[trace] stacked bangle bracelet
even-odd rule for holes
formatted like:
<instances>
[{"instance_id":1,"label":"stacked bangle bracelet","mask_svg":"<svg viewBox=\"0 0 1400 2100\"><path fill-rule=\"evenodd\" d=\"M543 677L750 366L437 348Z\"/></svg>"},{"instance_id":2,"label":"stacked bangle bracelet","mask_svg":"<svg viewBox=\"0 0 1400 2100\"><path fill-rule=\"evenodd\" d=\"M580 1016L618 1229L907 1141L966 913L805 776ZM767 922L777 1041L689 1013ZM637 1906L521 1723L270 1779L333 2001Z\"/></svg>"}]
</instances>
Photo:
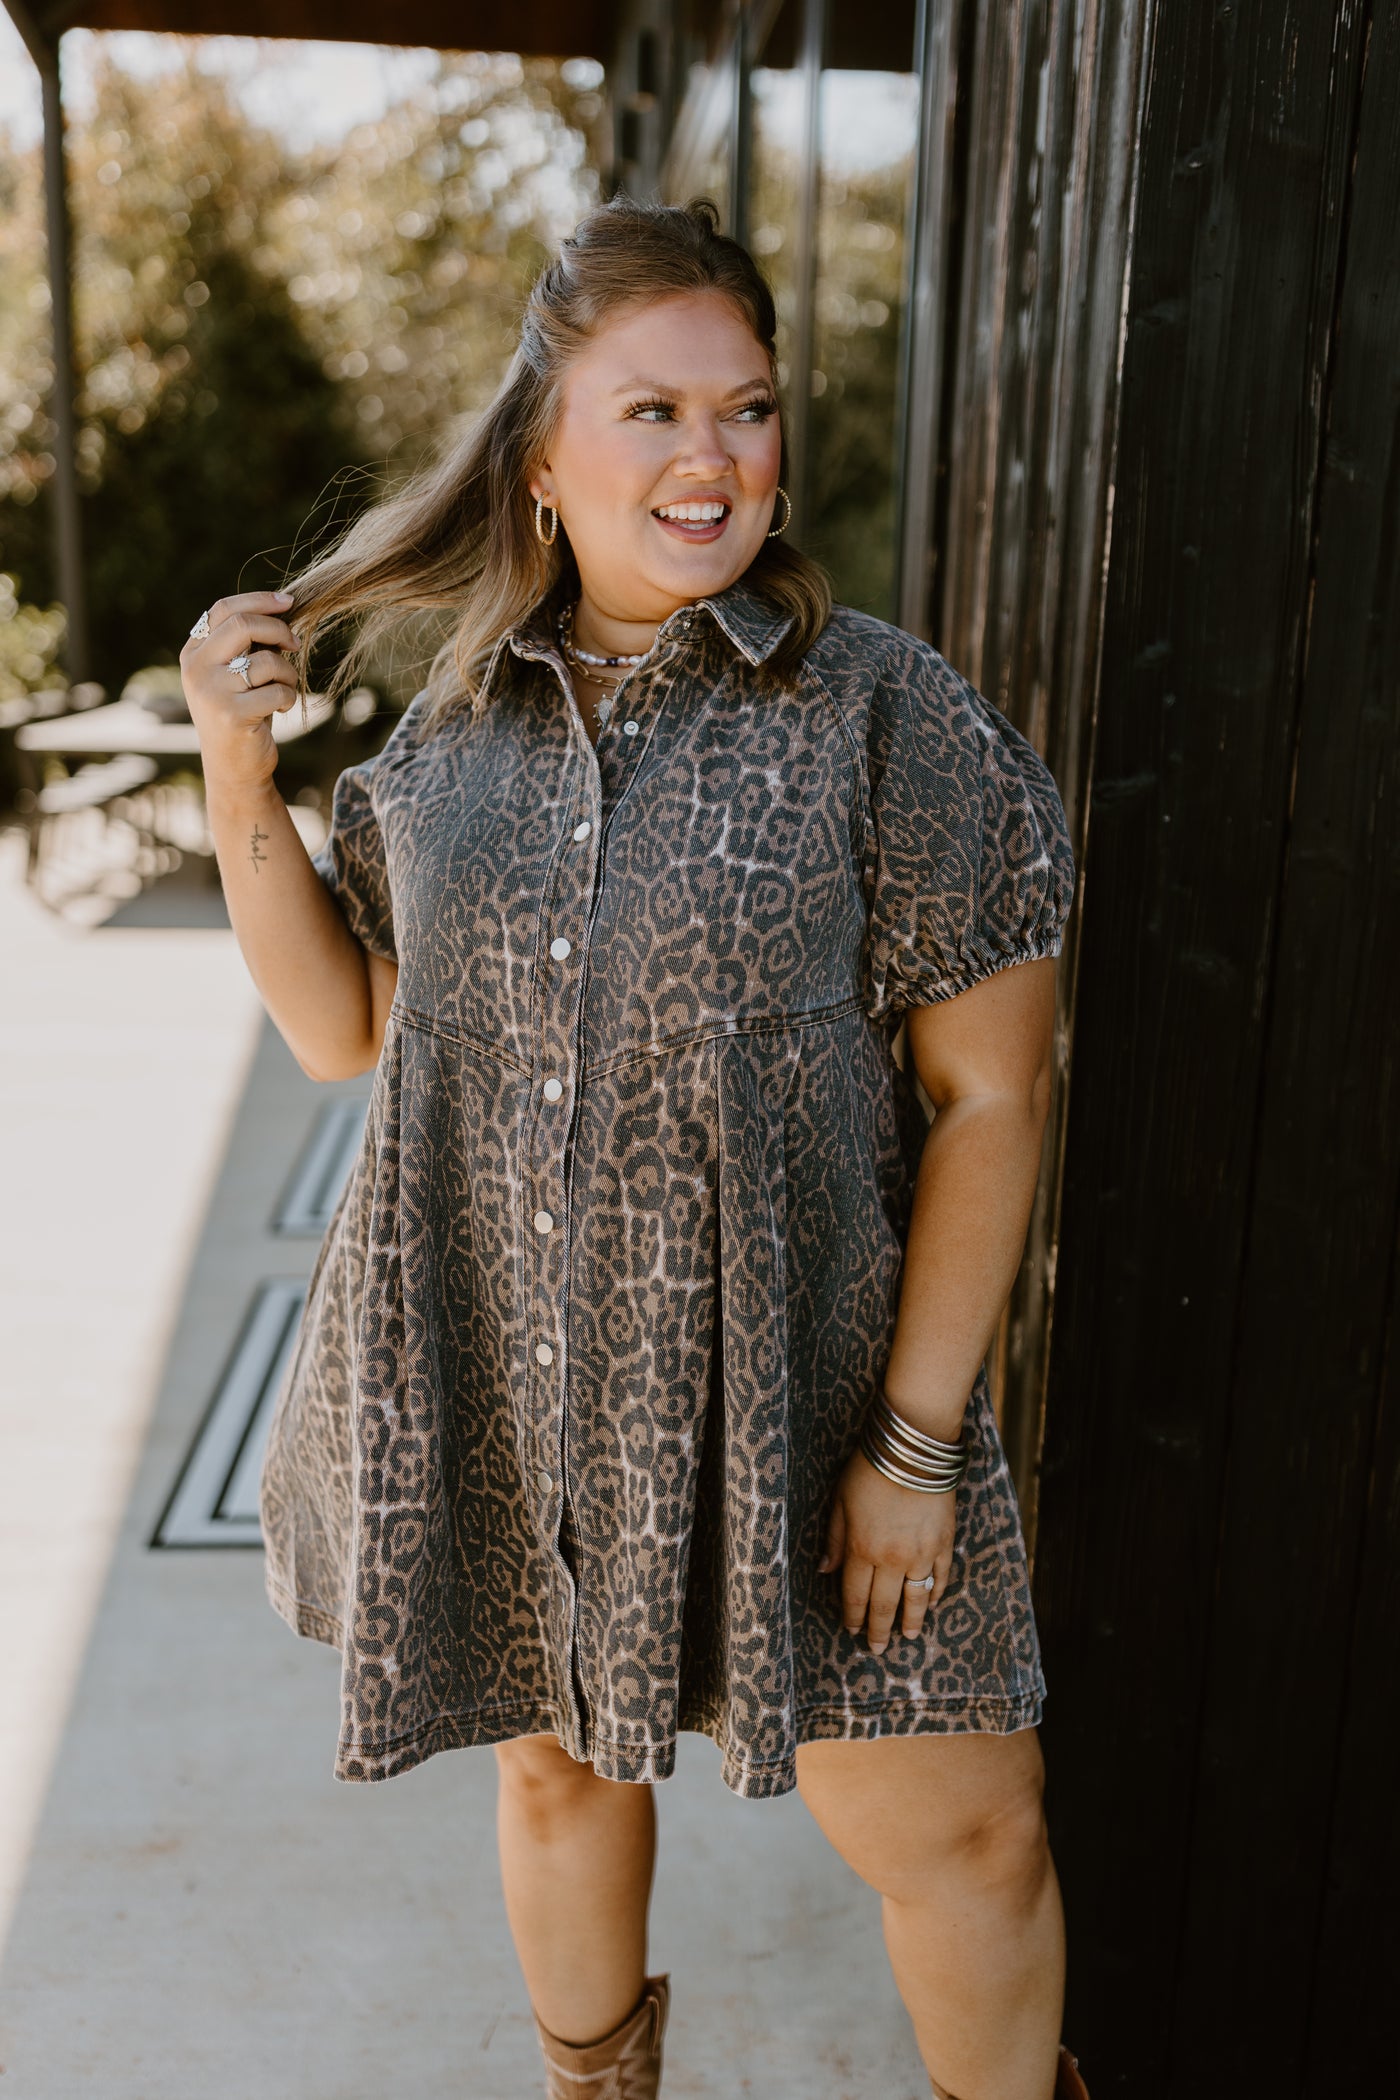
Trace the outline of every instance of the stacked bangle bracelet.
<instances>
[{"instance_id":1,"label":"stacked bangle bracelet","mask_svg":"<svg viewBox=\"0 0 1400 2100\"><path fill-rule=\"evenodd\" d=\"M860 1448L871 1464L884 1475L899 1484L925 1492L940 1493L955 1490L968 1464L969 1448L962 1433L954 1443L929 1436L898 1416L881 1390L874 1401L861 1431Z\"/></svg>"}]
</instances>

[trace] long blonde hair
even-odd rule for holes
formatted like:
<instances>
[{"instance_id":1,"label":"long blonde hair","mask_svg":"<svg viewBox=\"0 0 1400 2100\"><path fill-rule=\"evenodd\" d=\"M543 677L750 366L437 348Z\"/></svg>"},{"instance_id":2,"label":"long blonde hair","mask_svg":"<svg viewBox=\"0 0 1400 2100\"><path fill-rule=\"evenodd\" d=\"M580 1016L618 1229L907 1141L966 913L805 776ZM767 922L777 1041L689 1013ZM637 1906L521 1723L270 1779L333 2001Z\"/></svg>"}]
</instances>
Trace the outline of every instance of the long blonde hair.
<instances>
[{"instance_id":1,"label":"long blonde hair","mask_svg":"<svg viewBox=\"0 0 1400 2100\"><path fill-rule=\"evenodd\" d=\"M677 292L713 290L735 302L765 352L776 387L775 312L771 291L746 248L719 232L715 206L702 197L681 208L618 198L589 212L533 284L512 363L495 397L467 435L450 442L399 490L358 517L336 546L290 578L302 684L317 632L364 614L358 634L329 681L332 696L349 685L398 616L409 610L458 612L457 626L431 660L425 716L433 726L464 706L478 712L485 703L481 677L494 648L566 571L578 572L564 531L547 547L539 541L527 478L547 454L559 412L562 376L570 359L618 309ZM764 540L744 579L794 623L767 662L772 674L786 682L831 615L830 581L817 563L780 539Z\"/></svg>"}]
</instances>

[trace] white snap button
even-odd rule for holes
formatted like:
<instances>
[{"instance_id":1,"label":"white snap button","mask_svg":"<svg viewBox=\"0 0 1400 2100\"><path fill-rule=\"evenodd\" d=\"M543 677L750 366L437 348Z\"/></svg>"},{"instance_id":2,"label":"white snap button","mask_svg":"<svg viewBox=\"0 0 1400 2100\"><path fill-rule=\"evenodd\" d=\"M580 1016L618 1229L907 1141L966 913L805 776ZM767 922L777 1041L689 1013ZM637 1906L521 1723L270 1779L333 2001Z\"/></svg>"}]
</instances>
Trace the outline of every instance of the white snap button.
<instances>
[{"instance_id":1,"label":"white snap button","mask_svg":"<svg viewBox=\"0 0 1400 2100\"><path fill-rule=\"evenodd\" d=\"M544 1365L550 1364L553 1360L554 1351L549 1344L542 1342L536 1345L535 1354L537 1361Z\"/></svg>"},{"instance_id":2,"label":"white snap button","mask_svg":"<svg viewBox=\"0 0 1400 2100\"><path fill-rule=\"evenodd\" d=\"M536 1475L537 1482L541 1490L546 1493L550 1492L553 1487L553 1477L547 1469L539 1468Z\"/></svg>"},{"instance_id":3,"label":"white snap button","mask_svg":"<svg viewBox=\"0 0 1400 2100\"><path fill-rule=\"evenodd\" d=\"M559 937L550 944L550 955L557 960L562 960L570 954L572 945L567 938Z\"/></svg>"},{"instance_id":4,"label":"white snap button","mask_svg":"<svg viewBox=\"0 0 1400 2100\"><path fill-rule=\"evenodd\" d=\"M552 1229L554 1222L552 1215L546 1210L539 1210L534 1214L533 1223L536 1230L542 1233L547 1233Z\"/></svg>"},{"instance_id":5,"label":"white snap button","mask_svg":"<svg viewBox=\"0 0 1400 2100\"><path fill-rule=\"evenodd\" d=\"M575 828L572 835L575 841L580 842L587 839L591 832L592 826L590 820L583 820Z\"/></svg>"},{"instance_id":6,"label":"white snap button","mask_svg":"<svg viewBox=\"0 0 1400 2100\"><path fill-rule=\"evenodd\" d=\"M556 1078L550 1078L544 1082L543 1091L546 1099L553 1101L559 1100L563 1092L562 1083Z\"/></svg>"},{"instance_id":7,"label":"white snap button","mask_svg":"<svg viewBox=\"0 0 1400 2100\"><path fill-rule=\"evenodd\" d=\"M639 731L639 725L637 721L633 720L629 720L623 723L623 733L628 736L635 736Z\"/></svg>"}]
</instances>

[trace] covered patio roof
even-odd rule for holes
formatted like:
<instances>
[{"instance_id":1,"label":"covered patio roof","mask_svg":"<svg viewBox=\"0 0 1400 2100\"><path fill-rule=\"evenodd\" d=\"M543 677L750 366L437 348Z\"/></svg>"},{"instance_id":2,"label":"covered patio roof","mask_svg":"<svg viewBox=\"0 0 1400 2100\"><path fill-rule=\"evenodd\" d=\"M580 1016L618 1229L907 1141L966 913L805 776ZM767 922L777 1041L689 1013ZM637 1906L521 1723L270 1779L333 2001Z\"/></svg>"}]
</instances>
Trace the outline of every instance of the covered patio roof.
<instances>
[{"instance_id":1,"label":"covered patio roof","mask_svg":"<svg viewBox=\"0 0 1400 2100\"><path fill-rule=\"evenodd\" d=\"M455 49L506 50L531 55L607 57L618 11L617 0L401 0L392 9L366 0L184 0L38 0L4 0L7 8L33 52L54 48L62 32L76 28L359 42Z\"/></svg>"}]
</instances>

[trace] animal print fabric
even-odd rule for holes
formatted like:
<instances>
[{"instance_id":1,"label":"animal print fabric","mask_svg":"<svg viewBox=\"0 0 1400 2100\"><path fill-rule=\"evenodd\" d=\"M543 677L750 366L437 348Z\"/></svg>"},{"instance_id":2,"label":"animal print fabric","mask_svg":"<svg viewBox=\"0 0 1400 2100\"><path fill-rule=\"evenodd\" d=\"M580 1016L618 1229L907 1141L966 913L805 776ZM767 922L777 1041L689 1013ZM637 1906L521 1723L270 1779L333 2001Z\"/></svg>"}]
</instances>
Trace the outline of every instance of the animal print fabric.
<instances>
[{"instance_id":1,"label":"animal print fabric","mask_svg":"<svg viewBox=\"0 0 1400 2100\"><path fill-rule=\"evenodd\" d=\"M668 1778L680 1729L711 1736L731 1790L758 1799L796 1787L795 1746L810 1739L1018 1729L1038 1720L1045 1691L1018 1512L983 1369L968 1396L971 1461L957 1492L953 1577L916 1638L895 1631L881 1656L842 1625L839 1574L818 1575L829 1501L888 1357L925 1113L889 1045L906 1006L950 999L1001 967L1059 952L1076 874L1056 783L1031 744L929 645L840 606L785 693L759 671L787 623L745 580L668 618L592 750L570 693L546 598L495 652L484 706L427 732L418 695L377 757L342 774L317 868L359 939L400 966L360 1153L317 1257L298 1340L277 1400L261 1485L269 1597L293 1628L341 1649L343 1718L334 1770L345 1781L389 1778L441 1750L545 1732L618 1781Z\"/></svg>"}]
</instances>

